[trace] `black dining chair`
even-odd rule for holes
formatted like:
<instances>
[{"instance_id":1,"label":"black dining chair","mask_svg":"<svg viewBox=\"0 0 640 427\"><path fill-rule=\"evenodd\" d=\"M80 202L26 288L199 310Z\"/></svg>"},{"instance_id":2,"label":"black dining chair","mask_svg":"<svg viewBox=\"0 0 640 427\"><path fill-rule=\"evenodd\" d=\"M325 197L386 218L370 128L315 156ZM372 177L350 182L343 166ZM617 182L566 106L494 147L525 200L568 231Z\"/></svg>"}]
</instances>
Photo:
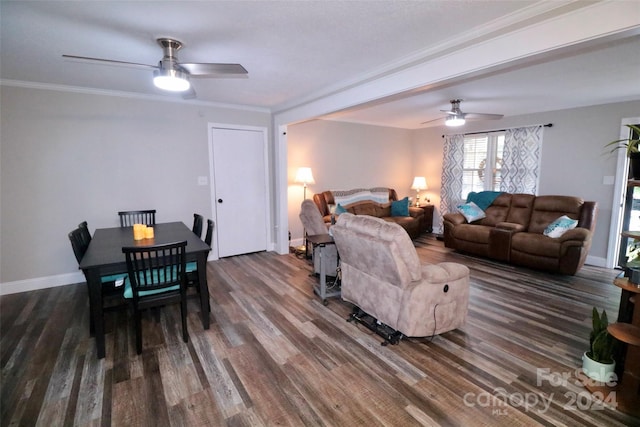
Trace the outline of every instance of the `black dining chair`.
<instances>
[{"instance_id":1,"label":"black dining chair","mask_svg":"<svg viewBox=\"0 0 640 427\"><path fill-rule=\"evenodd\" d=\"M137 355L142 353L142 336L141 311L150 308L164 306L168 304L180 303L181 312L183 341L188 343L186 291L187 283L185 268L185 250L187 243L186 241L167 244L135 247L123 247L122 250L126 258L128 277L125 283L124 297L132 301L134 311Z\"/></svg>"},{"instance_id":2,"label":"black dining chair","mask_svg":"<svg viewBox=\"0 0 640 427\"><path fill-rule=\"evenodd\" d=\"M208 219L207 222L207 232L206 232L204 241L210 248L211 250L212 240L212 235L214 227L214 222L210 219Z\"/></svg>"},{"instance_id":3,"label":"black dining chair","mask_svg":"<svg viewBox=\"0 0 640 427\"><path fill-rule=\"evenodd\" d=\"M103 304L103 310L107 311L109 310L122 308L124 305L122 298L124 286L124 280L127 276L126 272L121 274L114 274L101 276ZM76 259L79 265L88 248L92 238L88 228L87 222L84 221L77 226L79 227L68 233L68 236ZM93 317L90 314L90 334L93 335L94 331ZM89 298L90 312L92 315L91 302ZM88 281L85 277L88 287Z\"/></svg>"},{"instance_id":4,"label":"black dining chair","mask_svg":"<svg viewBox=\"0 0 640 427\"><path fill-rule=\"evenodd\" d=\"M203 223L203 216L196 213L193 214L194 218L192 229L193 233L199 237L197 238L201 238Z\"/></svg>"},{"instance_id":5,"label":"black dining chair","mask_svg":"<svg viewBox=\"0 0 640 427\"><path fill-rule=\"evenodd\" d=\"M187 286L196 288L199 294L200 293L197 266L197 262L191 261L186 264L187 280ZM214 227L214 223L211 219L207 219L207 230L205 236L204 242L208 245L211 251L212 238ZM211 310L209 302L207 302L209 307L209 311Z\"/></svg>"},{"instance_id":6,"label":"black dining chair","mask_svg":"<svg viewBox=\"0 0 640 427\"><path fill-rule=\"evenodd\" d=\"M132 226L135 224L143 224L149 226L155 225L155 221L156 209L152 210L125 211L119 211L118 213L120 220L120 227L126 227Z\"/></svg>"}]
</instances>

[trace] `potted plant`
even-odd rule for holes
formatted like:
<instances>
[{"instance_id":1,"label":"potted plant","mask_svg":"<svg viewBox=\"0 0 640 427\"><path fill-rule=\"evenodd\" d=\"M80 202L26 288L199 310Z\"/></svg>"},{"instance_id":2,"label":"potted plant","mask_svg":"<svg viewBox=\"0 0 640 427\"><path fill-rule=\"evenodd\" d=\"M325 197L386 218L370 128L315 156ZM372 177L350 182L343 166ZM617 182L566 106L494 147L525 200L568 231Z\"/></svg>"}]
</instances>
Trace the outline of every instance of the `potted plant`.
<instances>
[{"instance_id":1,"label":"potted plant","mask_svg":"<svg viewBox=\"0 0 640 427\"><path fill-rule=\"evenodd\" d=\"M605 147L612 147L611 152L620 149L624 149L628 158L630 159L630 167L631 165L630 177L634 179L640 179L640 125L626 125L629 129L629 137L609 142Z\"/></svg>"},{"instance_id":2,"label":"potted plant","mask_svg":"<svg viewBox=\"0 0 640 427\"><path fill-rule=\"evenodd\" d=\"M605 309L600 316L597 309L594 306L592 317L592 330L590 334L590 350L583 354L583 372L590 378L600 382L609 382L612 378L614 374L615 364L613 357L614 338L607 332L608 320Z\"/></svg>"}]
</instances>

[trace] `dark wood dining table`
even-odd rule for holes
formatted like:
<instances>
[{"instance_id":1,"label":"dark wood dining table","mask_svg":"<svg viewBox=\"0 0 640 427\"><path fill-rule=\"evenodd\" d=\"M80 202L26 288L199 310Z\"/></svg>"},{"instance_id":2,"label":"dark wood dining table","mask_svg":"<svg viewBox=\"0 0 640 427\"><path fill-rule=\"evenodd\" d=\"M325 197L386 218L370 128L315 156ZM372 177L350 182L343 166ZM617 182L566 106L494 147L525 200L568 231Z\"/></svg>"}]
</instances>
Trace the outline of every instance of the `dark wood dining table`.
<instances>
[{"instance_id":1,"label":"dark wood dining table","mask_svg":"<svg viewBox=\"0 0 640 427\"><path fill-rule=\"evenodd\" d=\"M121 247L130 246L142 246L171 243L187 240L186 261L197 261L201 316L204 329L209 329L209 294L206 275L206 262L210 247L197 236L182 222L154 224L154 239L133 240L133 227L120 227L97 229L83 258L80 263L80 267L84 272L88 282L91 313L93 319L98 358L105 358L105 339L101 276L127 272L126 260Z\"/></svg>"}]
</instances>

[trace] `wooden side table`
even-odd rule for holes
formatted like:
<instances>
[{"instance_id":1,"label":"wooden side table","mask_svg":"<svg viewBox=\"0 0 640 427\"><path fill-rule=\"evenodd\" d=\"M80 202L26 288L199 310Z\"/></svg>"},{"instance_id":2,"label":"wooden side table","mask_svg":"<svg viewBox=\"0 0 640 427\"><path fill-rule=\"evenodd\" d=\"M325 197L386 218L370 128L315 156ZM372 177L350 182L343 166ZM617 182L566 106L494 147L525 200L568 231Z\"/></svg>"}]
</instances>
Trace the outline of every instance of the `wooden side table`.
<instances>
[{"instance_id":1,"label":"wooden side table","mask_svg":"<svg viewBox=\"0 0 640 427\"><path fill-rule=\"evenodd\" d=\"M614 279L614 284L623 290L621 299L630 298L633 305L633 313L631 323L623 323L619 322L609 325L607 329L610 334L617 339L627 344L627 348L626 355L624 359L624 371L622 377L617 386L617 397L618 409L623 412L631 414L637 417L640 416L640 306L638 303L640 299L640 286L630 282L627 278L622 277Z\"/></svg>"},{"instance_id":2,"label":"wooden side table","mask_svg":"<svg viewBox=\"0 0 640 427\"><path fill-rule=\"evenodd\" d=\"M432 233L433 231L433 221L434 209L434 205L425 205L423 206L419 206L424 212L424 221L425 229L428 233Z\"/></svg>"}]
</instances>

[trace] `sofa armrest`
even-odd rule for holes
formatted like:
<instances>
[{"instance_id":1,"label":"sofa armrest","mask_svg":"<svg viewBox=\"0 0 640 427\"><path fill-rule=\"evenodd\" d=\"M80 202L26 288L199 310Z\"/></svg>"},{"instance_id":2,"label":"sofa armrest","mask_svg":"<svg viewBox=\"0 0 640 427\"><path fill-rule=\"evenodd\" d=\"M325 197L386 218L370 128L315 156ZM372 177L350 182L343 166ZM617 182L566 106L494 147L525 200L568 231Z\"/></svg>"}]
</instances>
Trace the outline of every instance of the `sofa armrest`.
<instances>
[{"instance_id":1,"label":"sofa armrest","mask_svg":"<svg viewBox=\"0 0 640 427\"><path fill-rule=\"evenodd\" d=\"M510 262L512 237L516 233L524 231L524 226L517 223L501 222L496 224L496 226L490 230L489 242L488 249L490 257L500 261Z\"/></svg>"},{"instance_id":2,"label":"sofa armrest","mask_svg":"<svg viewBox=\"0 0 640 427\"><path fill-rule=\"evenodd\" d=\"M421 267L421 277L423 282L427 282L431 284L438 284L445 283L449 281L454 281L469 275L469 269L464 265L457 263L447 262L443 262L438 264L423 264Z\"/></svg>"},{"instance_id":3,"label":"sofa armrest","mask_svg":"<svg viewBox=\"0 0 640 427\"><path fill-rule=\"evenodd\" d=\"M589 240L591 237L591 231L585 228L579 227L567 231L560 237L558 239L561 243L572 241L583 242Z\"/></svg>"},{"instance_id":4,"label":"sofa armrest","mask_svg":"<svg viewBox=\"0 0 640 427\"><path fill-rule=\"evenodd\" d=\"M452 213L448 213L443 216L443 220L449 222L453 225L465 224L466 220L464 216L458 212L450 212Z\"/></svg>"},{"instance_id":5,"label":"sofa armrest","mask_svg":"<svg viewBox=\"0 0 640 427\"><path fill-rule=\"evenodd\" d=\"M409 216L413 217L414 218L421 218L424 214L424 212L422 208L416 207L411 207L410 205L409 210Z\"/></svg>"},{"instance_id":6,"label":"sofa armrest","mask_svg":"<svg viewBox=\"0 0 640 427\"><path fill-rule=\"evenodd\" d=\"M512 232L519 232L524 231L524 226L520 224L516 223L506 222L500 222L496 224L495 228L501 230Z\"/></svg>"}]
</instances>

